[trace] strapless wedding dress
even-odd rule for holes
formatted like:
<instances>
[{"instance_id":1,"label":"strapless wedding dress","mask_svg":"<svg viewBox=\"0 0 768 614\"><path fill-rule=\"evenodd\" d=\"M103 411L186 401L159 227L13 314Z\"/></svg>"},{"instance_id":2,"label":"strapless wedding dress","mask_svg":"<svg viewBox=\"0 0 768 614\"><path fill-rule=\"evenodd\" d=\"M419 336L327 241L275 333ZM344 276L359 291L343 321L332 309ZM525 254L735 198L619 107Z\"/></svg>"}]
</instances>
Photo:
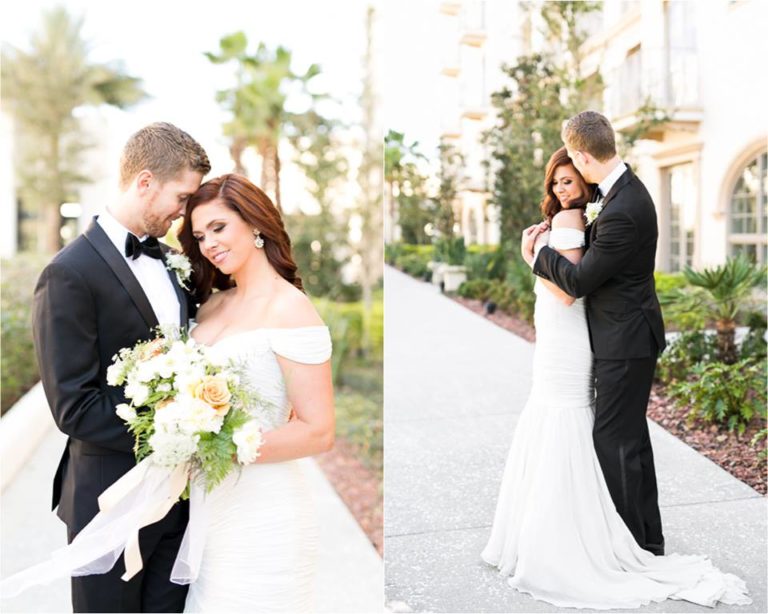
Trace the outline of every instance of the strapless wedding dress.
<instances>
[{"instance_id":1,"label":"strapless wedding dress","mask_svg":"<svg viewBox=\"0 0 768 614\"><path fill-rule=\"evenodd\" d=\"M498 568L513 588L556 606L600 609L631 608L668 599L682 599L706 606L722 603L743 605L750 603L744 582L734 575L720 572L705 556L654 555L639 547L613 505L593 446L594 394L592 383L592 360L584 301L579 299L569 307L561 303L541 282L537 280L535 312L536 342L534 353L532 390L516 426L503 477L491 534L481 558ZM549 244L556 249L571 249L585 245L583 233L574 229L553 229Z\"/></svg>"},{"instance_id":2,"label":"strapless wedding dress","mask_svg":"<svg viewBox=\"0 0 768 614\"><path fill-rule=\"evenodd\" d=\"M284 462L247 465L241 472L233 472L216 488L205 497L203 515L205 526L199 533L205 539L198 576L190 585L184 612L311 612L313 608L313 584L317 544L316 516L309 485L299 460ZM330 359L331 341L327 326L287 329L257 329L224 337L210 347L214 356L223 359L231 358L244 364L247 383L275 408L274 422L266 428L277 428L288 420L290 409L283 378L277 360L278 355L300 363L318 364Z\"/></svg>"}]
</instances>

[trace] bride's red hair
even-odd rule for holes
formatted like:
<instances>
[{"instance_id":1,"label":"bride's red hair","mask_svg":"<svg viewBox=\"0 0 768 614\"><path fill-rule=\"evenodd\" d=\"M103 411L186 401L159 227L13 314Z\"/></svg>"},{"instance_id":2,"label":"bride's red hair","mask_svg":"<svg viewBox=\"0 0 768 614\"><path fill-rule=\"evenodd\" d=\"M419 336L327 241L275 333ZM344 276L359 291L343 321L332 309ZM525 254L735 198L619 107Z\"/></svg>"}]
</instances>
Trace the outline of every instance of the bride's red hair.
<instances>
[{"instance_id":1,"label":"bride's red hair","mask_svg":"<svg viewBox=\"0 0 768 614\"><path fill-rule=\"evenodd\" d=\"M193 272L192 276L195 298L201 303L205 302L214 288L222 290L232 287L233 283L229 276L216 269L200 252L199 245L192 234L191 212L198 206L218 199L235 212L250 226L259 230L264 241L264 251L269 262L280 275L303 292L303 285L291 252L291 241L285 229L281 215L268 196L245 177L237 174L227 174L205 182L190 198L186 207L184 221L178 233L178 237L185 254L191 261Z\"/></svg>"}]
</instances>

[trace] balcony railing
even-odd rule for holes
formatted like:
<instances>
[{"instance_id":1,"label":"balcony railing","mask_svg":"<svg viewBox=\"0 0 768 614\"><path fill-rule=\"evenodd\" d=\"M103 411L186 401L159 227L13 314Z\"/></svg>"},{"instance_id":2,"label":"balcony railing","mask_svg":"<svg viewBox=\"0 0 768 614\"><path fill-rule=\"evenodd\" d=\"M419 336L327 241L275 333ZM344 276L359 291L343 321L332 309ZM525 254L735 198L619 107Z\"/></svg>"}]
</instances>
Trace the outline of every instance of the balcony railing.
<instances>
[{"instance_id":1,"label":"balcony railing","mask_svg":"<svg viewBox=\"0 0 768 614\"><path fill-rule=\"evenodd\" d=\"M614 70L608 81L607 109L612 119L617 120L626 119L632 125L631 117L648 102L670 116L670 120L689 123L701 121L699 73L699 62L697 53L692 49L673 48L654 50L643 49L629 55L623 64Z\"/></svg>"}]
</instances>

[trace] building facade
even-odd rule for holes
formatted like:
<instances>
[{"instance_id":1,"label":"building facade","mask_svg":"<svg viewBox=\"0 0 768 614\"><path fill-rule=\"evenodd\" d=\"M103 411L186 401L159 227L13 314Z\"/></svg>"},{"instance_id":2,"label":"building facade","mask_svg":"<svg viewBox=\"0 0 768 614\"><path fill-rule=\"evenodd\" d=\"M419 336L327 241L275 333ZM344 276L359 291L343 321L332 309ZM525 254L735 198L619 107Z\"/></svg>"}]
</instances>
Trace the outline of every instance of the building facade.
<instances>
[{"instance_id":1,"label":"building facade","mask_svg":"<svg viewBox=\"0 0 768 614\"><path fill-rule=\"evenodd\" d=\"M500 238L498 216L494 206L489 204L491 179L487 166L488 152L482 141L482 134L492 127L495 120L490 98L492 92L500 88L505 79L501 69L503 63L511 61L521 53L524 43L521 21L522 9L518 2L501 2L493 0L442 1L439 5L439 44L441 52L441 80L439 96L441 141L454 147L464 158L464 175L461 179L454 212L458 230L464 237L466 243L498 244Z\"/></svg>"},{"instance_id":2,"label":"building facade","mask_svg":"<svg viewBox=\"0 0 768 614\"><path fill-rule=\"evenodd\" d=\"M768 22L768 3L755 0L696 2L681 0L643 0L636 2L604 2L602 29L585 42L584 76L599 70L605 82L604 110L619 133L637 128L643 105L649 103L667 120L649 130L629 155L657 204L660 233L656 268L674 273L689 265L696 268L722 263L726 258L743 252L758 262L766 263L766 228L768 125L768 80L758 76L760 59L768 52L764 28Z\"/></svg>"}]
</instances>

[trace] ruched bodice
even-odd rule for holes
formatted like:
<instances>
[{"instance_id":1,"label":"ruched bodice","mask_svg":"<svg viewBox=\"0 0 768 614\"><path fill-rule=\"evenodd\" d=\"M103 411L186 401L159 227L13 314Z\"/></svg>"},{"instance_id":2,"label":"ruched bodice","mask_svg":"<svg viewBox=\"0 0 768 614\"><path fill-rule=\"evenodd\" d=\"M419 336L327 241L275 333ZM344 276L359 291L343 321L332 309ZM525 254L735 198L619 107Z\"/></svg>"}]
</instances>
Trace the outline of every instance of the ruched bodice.
<instances>
[{"instance_id":1,"label":"ruched bodice","mask_svg":"<svg viewBox=\"0 0 768 614\"><path fill-rule=\"evenodd\" d=\"M278 355L293 361L306 364L321 364L331 357L332 344L328 328L324 326L310 326L297 328L260 328L224 336L209 347L210 355L221 360L231 359L242 366L241 376L245 378L245 384L258 393L259 397L274 409L274 413L270 413L271 424L266 426L274 428L286 422L290 412L290 407L283 378L277 358Z\"/></svg>"},{"instance_id":2,"label":"ruched bodice","mask_svg":"<svg viewBox=\"0 0 768 614\"><path fill-rule=\"evenodd\" d=\"M314 572L317 544L317 531L314 505L304 467L305 459L291 461L248 465L239 472L233 472L198 505L192 498L194 517L200 520L205 541L198 578L191 584L185 607L185 612L313 612ZM327 326L312 326L297 328L263 328L226 335L208 347L211 357L220 360L233 360L239 365L242 382L252 388L270 408L264 430L278 429L287 422L291 408L278 357L305 364L321 364L331 357L331 339Z\"/></svg>"},{"instance_id":3,"label":"ruched bodice","mask_svg":"<svg viewBox=\"0 0 768 614\"><path fill-rule=\"evenodd\" d=\"M559 299L537 278L534 288L536 296L534 323L536 330L532 392L532 397L546 397L553 407L560 409L571 407L581 408L590 406L594 397L591 372L592 368L592 356L590 347L584 299L577 299L570 307ZM584 231L568 228L555 228L550 233L549 246L558 249L575 249L584 245ZM554 377L558 385L553 386Z\"/></svg>"}]
</instances>

